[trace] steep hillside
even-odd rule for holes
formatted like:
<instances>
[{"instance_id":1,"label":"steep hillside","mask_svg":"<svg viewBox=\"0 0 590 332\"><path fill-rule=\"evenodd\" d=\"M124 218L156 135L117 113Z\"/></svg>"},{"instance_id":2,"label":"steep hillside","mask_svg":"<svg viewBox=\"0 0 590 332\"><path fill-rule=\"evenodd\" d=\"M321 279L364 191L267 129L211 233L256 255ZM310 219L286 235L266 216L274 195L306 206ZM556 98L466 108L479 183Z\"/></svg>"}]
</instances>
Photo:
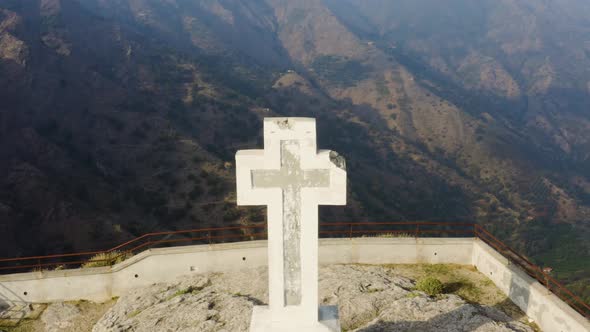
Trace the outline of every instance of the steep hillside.
<instances>
[{"instance_id":1,"label":"steep hillside","mask_svg":"<svg viewBox=\"0 0 590 332\"><path fill-rule=\"evenodd\" d=\"M346 208L320 208L322 220L412 220L477 221L543 265L554 266L555 274L589 296L587 282L590 278L590 224L590 113L590 6L581 0L540 1L439 1L333 0L206 0L119 0L115 1L7 0L0 3L0 161L0 232L13 236L0 242L0 257L102 248L148 231L264 222L264 208L236 208L232 158L237 149L261 147L261 118L268 116L313 116L318 119L319 145L343 153L349 164L349 203Z\"/></svg>"}]
</instances>

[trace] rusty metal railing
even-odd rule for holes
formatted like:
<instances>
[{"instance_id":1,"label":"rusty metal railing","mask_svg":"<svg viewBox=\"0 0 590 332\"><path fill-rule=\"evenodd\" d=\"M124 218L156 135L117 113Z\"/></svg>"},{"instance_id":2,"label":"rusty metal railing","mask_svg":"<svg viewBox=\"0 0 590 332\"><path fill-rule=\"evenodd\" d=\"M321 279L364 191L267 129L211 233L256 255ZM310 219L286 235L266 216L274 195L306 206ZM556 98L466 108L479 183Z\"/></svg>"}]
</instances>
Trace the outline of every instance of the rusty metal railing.
<instances>
[{"instance_id":1,"label":"rusty metal railing","mask_svg":"<svg viewBox=\"0 0 590 332\"><path fill-rule=\"evenodd\" d=\"M9 258L0 259L0 274L14 273L33 270L38 271L81 267L106 266L113 265L127 257L131 256L149 248L170 246L189 243L194 244L210 244L222 242L240 241L266 238L266 224L259 225L237 226L158 232L148 233L106 250L90 251L75 253Z\"/></svg>"},{"instance_id":2,"label":"rusty metal railing","mask_svg":"<svg viewBox=\"0 0 590 332\"><path fill-rule=\"evenodd\" d=\"M514 264L517 265L529 275L538 281L562 300L570 305L574 309L586 317L590 319L590 305L573 293L562 284L543 270L542 268L533 263L528 259L515 251L494 236L480 225L475 225L474 230L475 236L496 250Z\"/></svg>"},{"instance_id":3,"label":"rusty metal railing","mask_svg":"<svg viewBox=\"0 0 590 332\"><path fill-rule=\"evenodd\" d=\"M175 246L181 244L207 244L266 239L266 224L222 227L148 233L106 250L90 251L75 253L9 258L0 259L0 274L61 269L94 266L110 266L132 255L150 248ZM323 238L387 237L406 237L411 238L426 237L476 237L492 247L514 264L519 266L529 275L544 285L549 290L587 318L590 318L590 306L560 283L524 256L516 252L479 225L471 223L443 222L336 222L334 223L321 223L319 227L319 235Z\"/></svg>"},{"instance_id":4,"label":"rusty metal railing","mask_svg":"<svg viewBox=\"0 0 590 332\"><path fill-rule=\"evenodd\" d=\"M337 222L335 223L321 223L319 233L321 237L368 237L372 236L385 237L422 237L426 235L431 236L444 237L463 236L474 237L474 223L436 222Z\"/></svg>"}]
</instances>

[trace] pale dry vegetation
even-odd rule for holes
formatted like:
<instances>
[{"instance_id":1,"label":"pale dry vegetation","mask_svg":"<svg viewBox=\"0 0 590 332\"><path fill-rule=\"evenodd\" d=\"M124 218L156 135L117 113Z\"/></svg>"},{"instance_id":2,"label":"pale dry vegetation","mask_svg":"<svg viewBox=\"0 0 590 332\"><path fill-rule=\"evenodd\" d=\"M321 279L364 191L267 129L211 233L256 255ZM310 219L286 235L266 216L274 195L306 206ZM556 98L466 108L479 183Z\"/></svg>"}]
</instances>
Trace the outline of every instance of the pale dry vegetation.
<instances>
[{"instance_id":1,"label":"pale dry vegetation","mask_svg":"<svg viewBox=\"0 0 590 332\"><path fill-rule=\"evenodd\" d=\"M94 256L87 262L82 265L82 268L91 268L96 267L111 266L119 263L133 256L132 252L111 251L109 252L100 253Z\"/></svg>"}]
</instances>

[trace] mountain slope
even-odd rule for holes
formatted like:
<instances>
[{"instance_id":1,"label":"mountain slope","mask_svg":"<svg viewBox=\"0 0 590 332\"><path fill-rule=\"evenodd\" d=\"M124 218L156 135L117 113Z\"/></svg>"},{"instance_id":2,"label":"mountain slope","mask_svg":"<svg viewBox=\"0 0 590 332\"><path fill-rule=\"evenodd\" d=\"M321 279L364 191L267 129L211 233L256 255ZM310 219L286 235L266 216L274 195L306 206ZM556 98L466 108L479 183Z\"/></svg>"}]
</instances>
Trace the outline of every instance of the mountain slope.
<instances>
[{"instance_id":1,"label":"mountain slope","mask_svg":"<svg viewBox=\"0 0 590 332\"><path fill-rule=\"evenodd\" d=\"M0 172L0 230L15 237L0 243L2 256L102 248L148 231L264 222L263 208L236 208L232 158L237 149L262 147L261 122L265 116L312 116L318 119L319 146L341 152L349 162L349 203L346 208L320 208L323 220L459 220L480 222L543 265L554 265L557 275L581 290L589 276L590 254L588 217L590 213L589 135L590 69L589 5L577 0L544 2L503 0L474 3L464 0L454 0L444 5L437 1L329 0L268 1L208 0L122 0L114 1L7 0L0 4Z\"/></svg>"}]
</instances>

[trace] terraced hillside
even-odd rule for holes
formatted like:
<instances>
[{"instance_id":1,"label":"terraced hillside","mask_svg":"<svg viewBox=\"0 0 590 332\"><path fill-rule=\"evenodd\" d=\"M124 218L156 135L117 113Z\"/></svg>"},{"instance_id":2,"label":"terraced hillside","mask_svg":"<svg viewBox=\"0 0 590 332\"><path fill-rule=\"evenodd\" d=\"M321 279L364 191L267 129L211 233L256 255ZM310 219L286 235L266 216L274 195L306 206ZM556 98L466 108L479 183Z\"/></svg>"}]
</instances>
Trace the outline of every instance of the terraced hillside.
<instances>
[{"instance_id":1,"label":"terraced hillside","mask_svg":"<svg viewBox=\"0 0 590 332\"><path fill-rule=\"evenodd\" d=\"M590 5L583 0L532 1L485 1L385 0L212 0L200 1L178 0L71 0L5 0L0 3L0 174L0 233L10 235L0 242L0 257L102 248L149 231L264 222L263 208L236 209L232 159L236 149L261 147L261 118L268 116L312 116L318 118L320 147L337 150L347 158L349 169L349 203L346 208L321 208L322 220L462 220L479 222L542 265L553 267L556 275L590 300L590 223L590 134Z\"/></svg>"}]
</instances>

